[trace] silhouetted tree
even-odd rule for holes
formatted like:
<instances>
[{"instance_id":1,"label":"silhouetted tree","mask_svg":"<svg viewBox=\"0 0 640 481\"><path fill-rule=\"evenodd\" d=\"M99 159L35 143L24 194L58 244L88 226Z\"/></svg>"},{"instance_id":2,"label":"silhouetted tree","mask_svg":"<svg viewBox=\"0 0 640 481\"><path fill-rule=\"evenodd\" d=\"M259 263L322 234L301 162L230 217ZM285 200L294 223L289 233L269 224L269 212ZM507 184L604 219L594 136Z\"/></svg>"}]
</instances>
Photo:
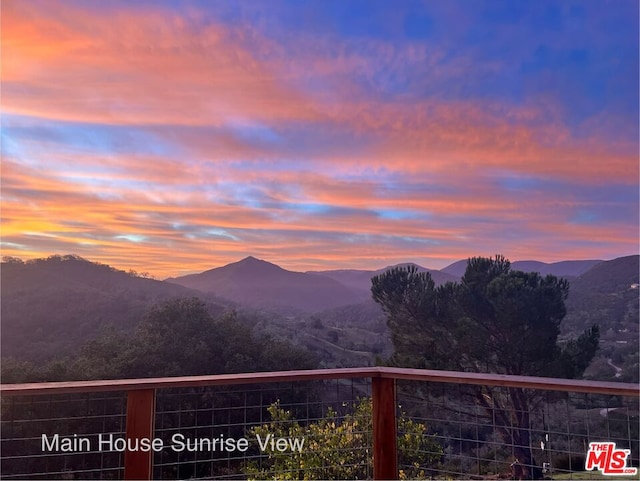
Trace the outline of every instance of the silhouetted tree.
<instances>
[{"instance_id":1,"label":"silhouetted tree","mask_svg":"<svg viewBox=\"0 0 640 481\"><path fill-rule=\"evenodd\" d=\"M515 375L551 376L574 378L582 375L598 348L599 332L597 324L575 339L559 344L560 324L566 313L564 302L570 287L565 279L511 270L510 262L502 256L491 258L473 258L469 260L466 272L459 283L448 283L437 288L428 272L418 272L415 267L395 268L372 279L372 296L386 313L395 349L390 363L394 365L473 372L485 372ZM497 430L508 444L515 446L514 452L529 479L540 474L533 459L529 440L530 414L539 399L540 393L524 389L509 388L505 394L497 394L481 387L472 387L469 392L480 406L495 420Z\"/></svg>"}]
</instances>

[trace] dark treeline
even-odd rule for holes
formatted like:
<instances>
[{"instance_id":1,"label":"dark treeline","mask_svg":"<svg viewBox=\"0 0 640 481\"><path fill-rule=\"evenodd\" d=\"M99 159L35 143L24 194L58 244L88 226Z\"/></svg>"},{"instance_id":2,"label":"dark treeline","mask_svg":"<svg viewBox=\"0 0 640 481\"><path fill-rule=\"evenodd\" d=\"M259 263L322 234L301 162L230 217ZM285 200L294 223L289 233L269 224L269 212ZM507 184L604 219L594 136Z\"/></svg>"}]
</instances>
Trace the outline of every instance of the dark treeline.
<instances>
[{"instance_id":1,"label":"dark treeline","mask_svg":"<svg viewBox=\"0 0 640 481\"><path fill-rule=\"evenodd\" d=\"M266 337L261 339L251 331L251 319L240 319L234 311L215 318L210 314L205 303L196 298L186 299L179 298L161 303L148 311L132 334L125 333L111 329L104 330L99 337L84 344L78 353L38 364L9 358L2 359L2 383L154 377L197 375L315 368L317 362L308 351L296 348L287 342Z\"/></svg>"}]
</instances>

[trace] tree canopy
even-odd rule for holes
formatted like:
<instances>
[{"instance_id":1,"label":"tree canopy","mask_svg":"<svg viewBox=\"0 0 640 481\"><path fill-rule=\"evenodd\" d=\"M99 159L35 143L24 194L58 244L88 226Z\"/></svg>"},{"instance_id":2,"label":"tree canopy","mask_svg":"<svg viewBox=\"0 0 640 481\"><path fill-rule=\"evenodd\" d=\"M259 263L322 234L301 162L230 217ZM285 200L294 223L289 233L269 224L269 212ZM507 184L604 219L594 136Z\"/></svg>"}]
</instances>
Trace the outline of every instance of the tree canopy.
<instances>
[{"instance_id":1,"label":"tree canopy","mask_svg":"<svg viewBox=\"0 0 640 481\"><path fill-rule=\"evenodd\" d=\"M318 364L308 351L297 348L290 343L255 334L248 325L251 320L243 320L233 311L218 317L212 316L204 302L197 298L176 298L156 305L149 309L131 335L111 329L104 330L99 337L84 344L76 356L57 359L39 366L9 358L2 360L2 382L27 382L145 377L184 376L277 370L312 369Z\"/></svg>"},{"instance_id":2,"label":"tree canopy","mask_svg":"<svg viewBox=\"0 0 640 481\"><path fill-rule=\"evenodd\" d=\"M488 372L517 375L552 376L578 378L586 368L597 350L599 334L596 324L576 339L559 342L560 324L566 313L565 303L569 290L569 282L551 275L544 277L537 273L511 270L510 262L502 256L491 258L471 258L461 282L445 284L437 288L428 272L418 272L416 267L394 268L372 279L372 296L385 312L392 334L395 350L391 363L406 366L474 372Z\"/></svg>"}]
</instances>

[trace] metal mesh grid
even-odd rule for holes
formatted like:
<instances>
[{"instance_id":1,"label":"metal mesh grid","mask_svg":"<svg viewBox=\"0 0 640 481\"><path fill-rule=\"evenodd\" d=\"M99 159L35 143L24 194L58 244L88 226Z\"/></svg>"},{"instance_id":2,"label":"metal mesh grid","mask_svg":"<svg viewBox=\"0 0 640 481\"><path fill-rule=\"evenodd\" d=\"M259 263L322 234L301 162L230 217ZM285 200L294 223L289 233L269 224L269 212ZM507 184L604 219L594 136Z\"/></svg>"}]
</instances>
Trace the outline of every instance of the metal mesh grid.
<instances>
[{"instance_id":1,"label":"metal mesh grid","mask_svg":"<svg viewBox=\"0 0 640 481\"><path fill-rule=\"evenodd\" d=\"M455 384L398 381L399 420L403 413L413 420L426 426L429 444L422 448L409 459L403 457L399 445L399 468L418 477L468 479L472 476L490 478L500 476L510 479L518 476L518 466L512 466L523 449L530 447L536 466L543 466L543 475L548 479L584 479L585 459L590 442L610 441L616 443L617 448L631 449L634 465L638 465L639 441L639 415L638 398L589 394L527 391L532 400L526 412L509 407L504 401L509 393L509 388L476 388ZM476 401L478 393L486 399L492 399L502 407L507 406L506 413L509 425L505 426L498 409L485 406ZM525 433L521 438L503 432L516 430L520 426ZM397 433L401 441L404 433L400 425ZM593 472L594 479L599 479L600 472ZM523 427L518 420L526 420Z\"/></svg>"},{"instance_id":2,"label":"metal mesh grid","mask_svg":"<svg viewBox=\"0 0 640 481\"><path fill-rule=\"evenodd\" d=\"M2 412L0 427L0 474L3 479L121 479L123 475L123 453L99 448L99 437L111 434L118 437L124 437L126 410L125 393L107 393L39 396L3 397L1 406Z\"/></svg>"},{"instance_id":3,"label":"metal mesh grid","mask_svg":"<svg viewBox=\"0 0 640 481\"><path fill-rule=\"evenodd\" d=\"M252 385L219 388L165 389L158 391L156 406L156 436L162 439L165 448L154 455L154 479L181 479L188 478L245 479L249 477L297 477L304 472L315 471L313 478L330 478L330 471L344 459L352 459L352 471L371 474L371 426L361 419L359 423L365 430L342 429L346 422L353 419L353 410L361 398L370 397L370 379L358 379ZM335 427L332 434L321 430L320 425L327 429L332 422ZM342 465L343 471L347 471L348 462ZM334 439L325 439L329 433ZM353 451L365 452L360 456Z\"/></svg>"},{"instance_id":4,"label":"metal mesh grid","mask_svg":"<svg viewBox=\"0 0 640 481\"><path fill-rule=\"evenodd\" d=\"M163 440L164 449L154 454L154 479L214 478L219 479L359 479L372 478L371 378L367 378L299 381L221 387L163 388L156 390L156 412L154 436ZM632 397L529 390L530 401L526 410L514 409L504 402L514 388L488 387L477 388L469 385L397 380L398 461L401 478L445 479L494 479L500 476L514 478L512 464L525 439L537 466L547 463L546 479L584 479L585 456L590 442L615 442L618 448L630 448L636 467L639 453L639 398ZM0 463L2 479L122 479L124 453L96 449L99 435L123 438L126 424L126 393L106 393L2 397ZM42 452L42 433L67 438L75 434L88 440L92 449L70 453ZM269 436L305 439L303 452L261 450L256 435ZM526 420L524 438L505 438L499 430L513 429L518 418ZM248 439L247 450L221 448L220 440ZM176 434L183 443L183 450L171 449ZM603 479L597 471L589 479ZM501 415L499 407L510 407ZM194 440L204 440L195 447Z\"/></svg>"}]
</instances>

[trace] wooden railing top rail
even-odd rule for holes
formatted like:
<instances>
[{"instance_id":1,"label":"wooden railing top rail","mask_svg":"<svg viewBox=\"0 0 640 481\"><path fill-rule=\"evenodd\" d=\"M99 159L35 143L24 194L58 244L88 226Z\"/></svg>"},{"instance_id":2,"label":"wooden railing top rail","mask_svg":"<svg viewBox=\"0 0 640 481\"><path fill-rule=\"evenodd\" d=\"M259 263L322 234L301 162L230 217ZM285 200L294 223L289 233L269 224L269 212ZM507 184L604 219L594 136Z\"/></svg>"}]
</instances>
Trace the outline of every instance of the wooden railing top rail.
<instances>
[{"instance_id":1,"label":"wooden railing top rail","mask_svg":"<svg viewBox=\"0 0 640 481\"><path fill-rule=\"evenodd\" d=\"M367 368L354 368L280 371L179 377L149 378L124 379L120 380L100 380L13 384L0 384L0 393L5 395L60 394L64 393L118 391L125 391L143 389L175 388L253 384L296 381L311 381L327 379L342 379L380 377L379 368L371 367Z\"/></svg>"},{"instance_id":2,"label":"wooden railing top rail","mask_svg":"<svg viewBox=\"0 0 640 481\"><path fill-rule=\"evenodd\" d=\"M588 393L640 397L640 384L583 380L497 374L431 370L383 367L381 376L402 380L411 380L480 385L503 387L515 387L540 390Z\"/></svg>"},{"instance_id":3,"label":"wooden railing top rail","mask_svg":"<svg viewBox=\"0 0 640 481\"><path fill-rule=\"evenodd\" d=\"M89 392L126 391L144 389L175 388L284 382L312 381L330 379L378 378L494 386L528 388L533 389L640 397L640 385L627 383L577 380L552 378L463 372L383 367L363 367L351 368L246 373L198 376L81 381L5 384L0 384L0 393L5 396L57 394Z\"/></svg>"}]
</instances>

